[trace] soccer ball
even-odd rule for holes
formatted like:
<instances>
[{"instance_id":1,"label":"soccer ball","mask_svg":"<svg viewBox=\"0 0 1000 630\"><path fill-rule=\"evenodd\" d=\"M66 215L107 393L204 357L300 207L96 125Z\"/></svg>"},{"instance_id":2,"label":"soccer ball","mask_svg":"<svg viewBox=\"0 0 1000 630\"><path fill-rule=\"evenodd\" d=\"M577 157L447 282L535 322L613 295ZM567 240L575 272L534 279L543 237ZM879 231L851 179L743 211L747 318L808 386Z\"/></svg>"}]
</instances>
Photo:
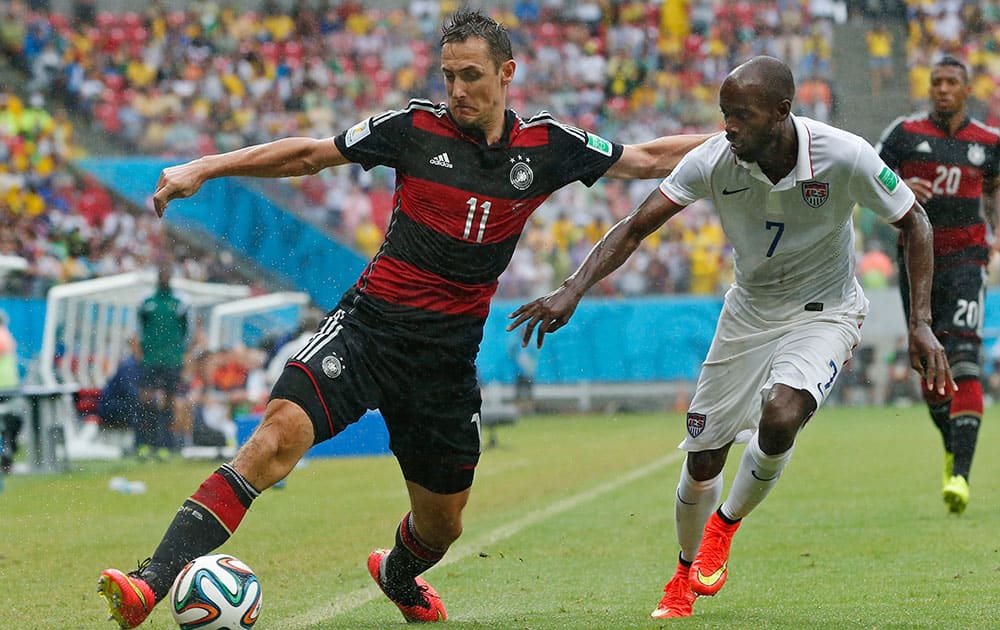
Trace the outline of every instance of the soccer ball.
<instances>
[{"instance_id":1,"label":"soccer ball","mask_svg":"<svg viewBox=\"0 0 1000 630\"><path fill-rule=\"evenodd\" d=\"M175 580L170 590L170 607L174 619L182 630L243 630L253 627L260 614L262 599L261 587L257 577L249 566L232 556L223 553L198 557L185 566Z\"/></svg>"}]
</instances>

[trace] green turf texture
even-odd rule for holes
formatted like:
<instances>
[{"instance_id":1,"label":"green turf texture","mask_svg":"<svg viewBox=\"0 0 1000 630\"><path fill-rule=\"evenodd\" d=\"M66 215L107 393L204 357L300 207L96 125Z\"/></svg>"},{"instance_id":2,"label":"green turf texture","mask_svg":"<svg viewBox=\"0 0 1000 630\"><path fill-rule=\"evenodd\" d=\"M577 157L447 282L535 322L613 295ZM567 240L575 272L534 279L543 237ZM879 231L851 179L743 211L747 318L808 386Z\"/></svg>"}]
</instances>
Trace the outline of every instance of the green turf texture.
<instances>
[{"instance_id":1,"label":"green turf texture","mask_svg":"<svg viewBox=\"0 0 1000 630\"><path fill-rule=\"evenodd\" d=\"M648 618L675 566L677 550L672 516L683 426L681 414L538 416L498 429L498 445L484 453L465 518L465 532L444 563L425 574L447 604L450 627L547 629L586 628L1000 628L1000 461L997 457L999 407L987 408L971 482L972 498L966 514L949 516L940 495L942 457L940 440L922 406L907 408L833 408L821 410L800 436L796 452L778 487L744 523L733 542L729 580L719 596L697 600L691 619L657 621ZM175 460L164 463L110 462L75 463L71 474L7 477L0 506L0 628L114 629L96 589L98 573L107 566L128 570L151 553L177 507L218 464ZM219 551L234 554L255 569L262 583L264 606L258 630L388 628L404 625L398 610L377 592L363 565L370 549L391 546L395 526L407 508L403 483L393 458L312 460L289 477L286 488L267 491L255 503L237 534ZM124 496L107 488L113 475L146 482L146 494ZM176 628L162 603L142 629ZM727 489L742 449L736 446L726 472Z\"/></svg>"}]
</instances>

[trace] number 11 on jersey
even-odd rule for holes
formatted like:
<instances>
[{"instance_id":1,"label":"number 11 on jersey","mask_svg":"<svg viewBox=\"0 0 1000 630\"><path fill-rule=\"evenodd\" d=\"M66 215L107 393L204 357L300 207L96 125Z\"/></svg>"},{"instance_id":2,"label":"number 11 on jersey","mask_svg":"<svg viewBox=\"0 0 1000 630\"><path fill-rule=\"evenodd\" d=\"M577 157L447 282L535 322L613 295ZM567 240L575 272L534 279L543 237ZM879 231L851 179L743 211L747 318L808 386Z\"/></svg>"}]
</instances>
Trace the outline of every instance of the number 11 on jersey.
<instances>
[{"instance_id":1,"label":"number 11 on jersey","mask_svg":"<svg viewBox=\"0 0 1000 630\"><path fill-rule=\"evenodd\" d=\"M470 197L467 201L469 208L469 212L467 217L463 234L463 239L471 239L474 228L476 230L475 241L481 243L483 238L492 203L489 200L479 203L478 198L474 197ZM478 223L478 227L475 227L477 213L481 213Z\"/></svg>"}]
</instances>

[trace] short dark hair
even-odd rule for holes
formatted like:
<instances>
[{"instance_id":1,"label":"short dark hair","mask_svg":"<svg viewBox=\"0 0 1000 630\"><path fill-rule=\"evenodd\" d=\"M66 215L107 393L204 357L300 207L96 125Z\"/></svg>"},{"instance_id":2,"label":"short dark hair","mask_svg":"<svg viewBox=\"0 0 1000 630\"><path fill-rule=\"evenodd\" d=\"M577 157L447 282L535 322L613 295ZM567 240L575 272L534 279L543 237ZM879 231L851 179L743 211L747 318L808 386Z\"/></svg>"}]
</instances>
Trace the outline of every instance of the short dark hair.
<instances>
[{"instance_id":1,"label":"short dark hair","mask_svg":"<svg viewBox=\"0 0 1000 630\"><path fill-rule=\"evenodd\" d=\"M962 74L965 83L969 83L969 73L966 65L962 61L955 57L950 55L946 55L934 63L934 67L949 66L959 68Z\"/></svg>"},{"instance_id":2,"label":"short dark hair","mask_svg":"<svg viewBox=\"0 0 1000 630\"><path fill-rule=\"evenodd\" d=\"M462 42L474 37L482 38L487 43L490 55L497 68L503 63L513 58L512 48L509 36L504 26L488 16L483 14L481 10L464 7L455 12L443 27L441 45L454 42Z\"/></svg>"}]
</instances>

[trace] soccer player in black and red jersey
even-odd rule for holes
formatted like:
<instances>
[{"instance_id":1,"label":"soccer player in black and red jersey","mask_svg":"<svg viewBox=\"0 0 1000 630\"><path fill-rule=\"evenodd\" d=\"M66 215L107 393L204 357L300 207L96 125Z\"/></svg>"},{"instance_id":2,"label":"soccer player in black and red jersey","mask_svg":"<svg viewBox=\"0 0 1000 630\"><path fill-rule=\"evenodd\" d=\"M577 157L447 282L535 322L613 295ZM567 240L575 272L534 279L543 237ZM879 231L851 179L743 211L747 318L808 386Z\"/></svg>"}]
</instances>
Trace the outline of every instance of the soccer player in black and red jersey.
<instances>
[{"instance_id":1,"label":"soccer player in black and red jersey","mask_svg":"<svg viewBox=\"0 0 1000 630\"><path fill-rule=\"evenodd\" d=\"M99 589L109 602L111 616L123 629L140 625L187 561L216 549L230 537L259 493L285 477L311 446L335 436L369 409L380 408L409 493L410 509L396 528L394 548L370 553L367 570L408 621L440 621L447 617L439 596L419 575L437 563L462 532L462 518L480 453L480 393L474 366L491 298L529 216L552 192L576 180L590 186L601 176L628 178L665 177L687 151L704 141L708 135L664 137L639 145L622 145L557 121L544 112L526 119L506 107L506 94L516 68L505 27L477 11L461 9L446 23L441 40L441 66L447 89L447 104L413 99L405 109L373 115L332 139L289 138L195 160L163 170L152 200L161 217L170 200L193 196L207 179L232 176L276 177L301 176L353 162L367 169L383 164L397 171L393 213L381 249L300 352L290 359L274 387L261 424L232 460L213 473L180 508L151 558L129 574L110 568L101 574Z\"/></svg>"},{"instance_id":2,"label":"soccer player in black and red jersey","mask_svg":"<svg viewBox=\"0 0 1000 630\"><path fill-rule=\"evenodd\" d=\"M932 295L933 329L946 350L958 391L940 397L934 390L922 389L932 419L942 435L945 452L943 497L951 513L963 513L969 500L969 476L983 411L983 392L981 384L982 346L981 336L986 268L991 250L988 233L997 227L997 192L1000 187L1000 137L997 130L969 117L965 107L971 88L967 67L955 57L945 56L932 66L930 93L932 111L898 119L885 131L877 147L883 160L900 174L925 208L934 230L934 273ZM904 265L900 265L900 285L904 309L910 309Z\"/></svg>"}]
</instances>

